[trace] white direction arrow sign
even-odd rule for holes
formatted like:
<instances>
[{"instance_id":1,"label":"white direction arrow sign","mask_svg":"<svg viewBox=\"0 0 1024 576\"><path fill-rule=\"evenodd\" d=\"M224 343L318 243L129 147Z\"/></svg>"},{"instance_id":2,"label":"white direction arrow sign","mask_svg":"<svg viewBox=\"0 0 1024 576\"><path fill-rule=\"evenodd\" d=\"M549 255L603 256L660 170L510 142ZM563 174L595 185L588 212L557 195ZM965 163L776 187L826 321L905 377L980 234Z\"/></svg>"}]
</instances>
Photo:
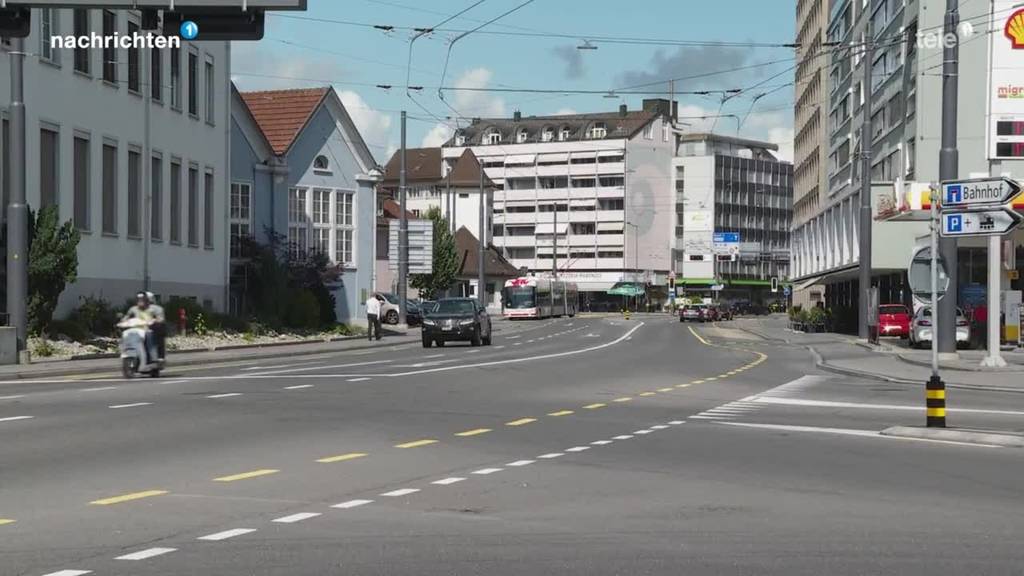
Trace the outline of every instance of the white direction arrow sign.
<instances>
[{"instance_id":1,"label":"white direction arrow sign","mask_svg":"<svg viewBox=\"0 0 1024 576\"><path fill-rule=\"evenodd\" d=\"M1009 178L987 178L946 182L942 183L941 205L945 207L958 206L966 207L1005 204L1022 192L1022 185L1018 182Z\"/></svg>"},{"instance_id":2,"label":"white direction arrow sign","mask_svg":"<svg viewBox=\"0 0 1024 576\"><path fill-rule=\"evenodd\" d=\"M942 237L993 236L1004 235L1017 227L1023 218L1014 211L1009 209L1001 208L1000 209L965 211L943 211L941 215L941 232Z\"/></svg>"}]
</instances>

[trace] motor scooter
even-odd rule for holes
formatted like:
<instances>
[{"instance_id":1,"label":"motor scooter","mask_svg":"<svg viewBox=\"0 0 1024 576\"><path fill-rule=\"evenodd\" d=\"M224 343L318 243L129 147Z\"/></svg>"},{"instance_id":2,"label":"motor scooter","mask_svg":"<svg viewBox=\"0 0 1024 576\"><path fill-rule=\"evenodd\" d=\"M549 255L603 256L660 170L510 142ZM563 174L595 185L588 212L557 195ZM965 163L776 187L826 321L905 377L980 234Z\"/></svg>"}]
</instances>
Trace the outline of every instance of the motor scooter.
<instances>
[{"instance_id":1,"label":"motor scooter","mask_svg":"<svg viewBox=\"0 0 1024 576\"><path fill-rule=\"evenodd\" d=\"M161 371L164 367L164 362L151 358L146 343L146 338L149 332L150 323L145 320L134 318L117 323L118 328L122 329L120 348L120 353L122 373L125 378L129 379L146 374L154 378L159 377Z\"/></svg>"}]
</instances>

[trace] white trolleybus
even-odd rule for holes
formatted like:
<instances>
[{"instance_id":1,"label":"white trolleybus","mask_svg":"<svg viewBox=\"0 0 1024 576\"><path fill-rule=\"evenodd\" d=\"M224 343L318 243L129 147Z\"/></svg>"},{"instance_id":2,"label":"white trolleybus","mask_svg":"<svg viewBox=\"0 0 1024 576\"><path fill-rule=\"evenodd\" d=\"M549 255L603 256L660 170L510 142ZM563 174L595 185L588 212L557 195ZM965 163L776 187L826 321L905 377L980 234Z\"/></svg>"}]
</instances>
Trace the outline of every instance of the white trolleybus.
<instances>
[{"instance_id":1,"label":"white trolleybus","mask_svg":"<svg viewBox=\"0 0 1024 576\"><path fill-rule=\"evenodd\" d=\"M577 284L569 282L533 277L521 277L505 281L503 292L503 315L509 319L558 317L565 316L574 317L578 311L579 303Z\"/></svg>"}]
</instances>

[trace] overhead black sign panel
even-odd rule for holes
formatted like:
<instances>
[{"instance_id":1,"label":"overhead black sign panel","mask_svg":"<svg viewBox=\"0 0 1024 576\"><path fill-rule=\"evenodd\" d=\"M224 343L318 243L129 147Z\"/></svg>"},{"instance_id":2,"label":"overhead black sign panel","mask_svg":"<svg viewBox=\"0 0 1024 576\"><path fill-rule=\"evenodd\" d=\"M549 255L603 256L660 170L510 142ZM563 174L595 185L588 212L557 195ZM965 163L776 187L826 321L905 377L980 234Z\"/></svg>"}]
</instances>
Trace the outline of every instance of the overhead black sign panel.
<instances>
[{"instance_id":1,"label":"overhead black sign panel","mask_svg":"<svg viewBox=\"0 0 1024 576\"><path fill-rule=\"evenodd\" d=\"M260 40L264 37L265 13L261 11L218 10L214 9L207 10L194 9L163 13L163 34L169 36L179 36L186 40L197 41Z\"/></svg>"}]
</instances>

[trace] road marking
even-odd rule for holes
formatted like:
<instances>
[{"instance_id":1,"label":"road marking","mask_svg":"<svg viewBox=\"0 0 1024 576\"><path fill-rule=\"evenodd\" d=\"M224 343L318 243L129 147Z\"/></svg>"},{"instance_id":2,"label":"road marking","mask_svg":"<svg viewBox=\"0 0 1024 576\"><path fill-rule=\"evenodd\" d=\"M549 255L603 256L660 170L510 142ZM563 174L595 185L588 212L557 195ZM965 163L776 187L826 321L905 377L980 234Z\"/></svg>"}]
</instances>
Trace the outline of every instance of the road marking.
<instances>
[{"instance_id":1,"label":"road marking","mask_svg":"<svg viewBox=\"0 0 1024 576\"><path fill-rule=\"evenodd\" d=\"M575 413L571 410L560 410L562 411L558 411L550 413L547 415L550 416L556 417L568 415Z\"/></svg>"},{"instance_id":2,"label":"road marking","mask_svg":"<svg viewBox=\"0 0 1024 576\"><path fill-rule=\"evenodd\" d=\"M233 397L240 396L243 394L241 393L224 393L220 394L209 395L205 398L212 399L217 399Z\"/></svg>"},{"instance_id":3,"label":"road marking","mask_svg":"<svg viewBox=\"0 0 1024 576\"><path fill-rule=\"evenodd\" d=\"M305 513L299 513L279 518L273 520L273 522L286 524L295 523L323 515L321 513L309 512Z\"/></svg>"},{"instance_id":4,"label":"road marking","mask_svg":"<svg viewBox=\"0 0 1024 576\"><path fill-rule=\"evenodd\" d=\"M628 402L632 400L632 397L621 397L613 400L613 402L617 402L621 403L624 402Z\"/></svg>"},{"instance_id":5,"label":"road marking","mask_svg":"<svg viewBox=\"0 0 1024 576\"><path fill-rule=\"evenodd\" d=\"M680 425L685 423L685 421L678 420L674 420L669 422L670 425Z\"/></svg>"},{"instance_id":6,"label":"road marking","mask_svg":"<svg viewBox=\"0 0 1024 576\"><path fill-rule=\"evenodd\" d=\"M153 405L149 402L140 402L138 403L111 405L108 407L111 409L117 409L139 407Z\"/></svg>"},{"instance_id":7,"label":"road marking","mask_svg":"<svg viewBox=\"0 0 1024 576\"><path fill-rule=\"evenodd\" d=\"M507 346L503 345L498 345L500 346L494 346L493 349L499 350L504 348Z\"/></svg>"},{"instance_id":8,"label":"road marking","mask_svg":"<svg viewBox=\"0 0 1024 576\"><path fill-rule=\"evenodd\" d=\"M331 365L323 366L319 365L300 368L276 370L265 372L257 372L250 374L239 375L238 377L243 378L250 376L262 376L286 373L292 373L316 370L324 370L353 367L374 365L391 363L394 360L378 360L364 362L335 365Z\"/></svg>"},{"instance_id":9,"label":"road marking","mask_svg":"<svg viewBox=\"0 0 1024 576\"><path fill-rule=\"evenodd\" d=\"M118 388L115 386L107 386L103 387L90 388L82 390L82 392L94 392L114 390Z\"/></svg>"},{"instance_id":10,"label":"road marking","mask_svg":"<svg viewBox=\"0 0 1024 576\"><path fill-rule=\"evenodd\" d=\"M890 410L919 411L923 410L924 406L856 403L813 400L793 398L761 397L755 397L754 402L777 405L788 405L814 407L841 408L867 409ZM996 410L989 409L949 408L948 412L1019 416L1024 415L1024 411Z\"/></svg>"},{"instance_id":11,"label":"road marking","mask_svg":"<svg viewBox=\"0 0 1024 576\"><path fill-rule=\"evenodd\" d=\"M481 351L479 350L469 350L471 351L467 351L466 354L473 354L478 353Z\"/></svg>"},{"instance_id":12,"label":"road marking","mask_svg":"<svg viewBox=\"0 0 1024 576\"><path fill-rule=\"evenodd\" d=\"M133 493L97 500L90 502L91 505L109 505L118 504L131 501L168 494L169 492L161 490L150 490L141 492Z\"/></svg>"},{"instance_id":13,"label":"road marking","mask_svg":"<svg viewBox=\"0 0 1024 576\"><path fill-rule=\"evenodd\" d=\"M431 482L431 484L438 485L450 485L459 482L463 481L467 478L461 477L450 477L439 480Z\"/></svg>"},{"instance_id":14,"label":"road marking","mask_svg":"<svg viewBox=\"0 0 1024 576\"><path fill-rule=\"evenodd\" d=\"M273 469L261 469L243 473L215 478L212 480L218 482L231 482L265 476L277 473L280 471L279 470Z\"/></svg>"},{"instance_id":15,"label":"road marking","mask_svg":"<svg viewBox=\"0 0 1024 576\"><path fill-rule=\"evenodd\" d=\"M513 467L518 467L525 466L531 464L535 462L535 460L518 460L513 462L506 464L506 466Z\"/></svg>"},{"instance_id":16,"label":"road marking","mask_svg":"<svg viewBox=\"0 0 1024 576\"><path fill-rule=\"evenodd\" d=\"M587 405L583 407L585 409L592 410L601 408L606 406L606 404L602 403L595 403L593 404Z\"/></svg>"},{"instance_id":17,"label":"road marking","mask_svg":"<svg viewBox=\"0 0 1024 576\"><path fill-rule=\"evenodd\" d=\"M423 440L418 440L395 445L396 448L400 448L404 449L420 447L429 445L437 443L438 441L434 439L421 439Z\"/></svg>"},{"instance_id":18,"label":"road marking","mask_svg":"<svg viewBox=\"0 0 1024 576\"><path fill-rule=\"evenodd\" d=\"M389 497L399 497L409 495L420 491L420 489L414 488L406 488L404 489L399 489L383 493L379 495Z\"/></svg>"},{"instance_id":19,"label":"road marking","mask_svg":"<svg viewBox=\"0 0 1024 576\"><path fill-rule=\"evenodd\" d=\"M521 335L511 335L513 336L508 336L504 338L508 340L509 340L521 338Z\"/></svg>"},{"instance_id":20,"label":"road marking","mask_svg":"<svg viewBox=\"0 0 1024 576\"><path fill-rule=\"evenodd\" d=\"M484 434L492 431L491 429L485 428L481 428L477 429L468 430L463 432L456 433L455 436L464 437L469 437Z\"/></svg>"},{"instance_id":21,"label":"road marking","mask_svg":"<svg viewBox=\"0 0 1024 576\"><path fill-rule=\"evenodd\" d=\"M565 452L576 453L585 451L590 449L590 447L588 446L576 446L565 450Z\"/></svg>"},{"instance_id":22,"label":"road marking","mask_svg":"<svg viewBox=\"0 0 1024 576\"><path fill-rule=\"evenodd\" d=\"M648 391L649 392L643 392L638 395L642 397L647 397L656 395L656 392L652 392Z\"/></svg>"},{"instance_id":23,"label":"road marking","mask_svg":"<svg viewBox=\"0 0 1024 576\"><path fill-rule=\"evenodd\" d=\"M115 560L120 560L139 561L170 553L178 550L174 548L165 548L157 547L121 556L115 558Z\"/></svg>"},{"instance_id":24,"label":"road marking","mask_svg":"<svg viewBox=\"0 0 1024 576\"><path fill-rule=\"evenodd\" d=\"M310 384L305 384L301 385L298 385L290 386L283 388L286 390L296 390L310 388L314 387L314 385Z\"/></svg>"},{"instance_id":25,"label":"road marking","mask_svg":"<svg viewBox=\"0 0 1024 576\"><path fill-rule=\"evenodd\" d=\"M701 343L708 346L712 346L712 344L699 335L692 327L688 327L688 328L692 335L698 339Z\"/></svg>"},{"instance_id":26,"label":"road marking","mask_svg":"<svg viewBox=\"0 0 1024 576\"><path fill-rule=\"evenodd\" d=\"M611 440L599 440L597 441L591 442L592 445L601 446L613 443L613 441Z\"/></svg>"},{"instance_id":27,"label":"road marking","mask_svg":"<svg viewBox=\"0 0 1024 576\"><path fill-rule=\"evenodd\" d=\"M642 430L633 431L635 432L632 434L640 435L644 435L652 433L652 430L646 429Z\"/></svg>"},{"instance_id":28,"label":"road marking","mask_svg":"<svg viewBox=\"0 0 1024 576\"><path fill-rule=\"evenodd\" d=\"M614 436L613 439L616 440L625 440L630 439L634 437L633 435L621 435L617 436Z\"/></svg>"},{"instance_id":29,"label":"road marking","mask_svg":"<svg viewBox=\"0 0 1024 576\"><path fill-rule=\"evenodd\" d=\"M233 529L208 535L197 538L197 540L204 541L220 541L251 533L256 531L256 529L240 528L236 529Z\"/></svg>"},{"instance_id":30,"label":"road marking","mask_svg":"<svg viewBox=\"0 0 1024 576\"><path fill-rule=\"evenodd\" d=\"M718 379L718 377L709 377L704 380L707 382L714 381Z\"/></svg>"},{"instance_id":31,"label":"road marking","mask_svg":"<svg viewBox=\"0 0 1024 576\"><path fill-rule=\"evenodd\" d=\"M52 572L43 576L82 576L93 573L92 571L86 570L63 570L56 572Z\"/></svg>"},{"instance_id":32,"label":"road marking","mask_svg":"<svg viewBox=\"0 0 1024 576\"><path fill-rule=\"evenodd\" d=\"M686 383L688 384L680 384L676 385L676 388L685 388L690 386L692 384Z\"/></svg>"},{"instance_id":33,"label":"road marking","mask_svg":"<svg viewBox=\"0 0 1024 576\"><path fill-rule=\"evenodd\" d=\"M0 418L0 422L7 422L25 420L35 418L32 416L16 416L13 417Z\"/></svg>"},{"instance_id":34,"label":"road marking","mask_svg":"<svg viewBox=\"0 0 1024 576\"><path fill-rule=\"evenodd\" d=\"M726 420L734 417L730 415L723 415L713 416L715 415L708 416L710 415L697 414L689 417L693 419L710 420Z\"/></svg>"},{"instance_id":35,"label":"road marking","mask_svg":"<svg viewBox=\"0 0 1024 576\"><path fill-rule=\"evenodd\" d=\"M721 413L736 414L740 414L752 411L756 411L758 408L738 407L729 407L723 406L710 409L703 412L701 414Z\"/></svg>"},{"instance_id":36,"label":"road marking","mask_svg":"<svg viewBox=\"0 0 1024 576\"><path fill-rule=\"evenodd\" d=\"M161 381L160 384L163 385L171 385L184 383L188 382L188 380L180 379L179 380Z\"/></svg>"},{"instance_id":37,"label":"road marking","mask_svg":"<svg viewBox=\"0 0 1024 576\"><path fill-rule=\"evenodd\" d=\"M346 454L338 455L334 456L326 457L316 460L316 462L321 463L334 463L346 461L355 459L367 456L367 453L350 453Z\"/></svg>"},{"instance_id":38,"label":"road marking","mask_svg":"<svg viewBox=\"0 0 1024 576\"><path fill-rule=\"evenodd\" d=\"M518 342L514 343L514 346L521 346L522 344L521 342Z\"/></svg>"},{"instance_id":39,"label":"road marking","mask_svg":"<svg viewBox=\"0 0 1024 576\"><path fill-rule=\"evenodd\" d=\"M503 468L485 468L479 470L473 471L472 474L481 475L489 475L503 470Z\"/></svg>"},{"instance_id":40,"label":"road marking","mask_svg":"<svg viewBox=\"0 0 1024 576\"><path fill-rule=\"evenodd\" d=\"M694 380L689 383L691 384L701 384L705 382L705 380L701 379L697 380Z\"/></svg>"},{"instance_id":41,"label":"road marking","mask_svg":"<svg viewBox=\"0 0 1024 576\"><path fill-rule=\"evenodd\" d=\"M656 430L660 430L669 428L669 426L665 425L655 425L651 426L651 429Z\"/></svg>"},{"instance_id":42,"label":"road marking","mask_svg":"<svg viewBox=\"0 0 1024 576\"><path fill-rule=\"evenodd\" d=\"M355 378L352 378L347 380L347 382L358 382L370 380L372 378L366 377L359 377Z\"/></svg>"},{"instance_id":43,"label":"road marking","mask_svg":"<svg viewBox=\"0 0 1024 576\"><path fill-rule=\"evenodd\" d=\"M545 459L552 459L557 458L564 455L563 453L547 453L549 454L545 454L538 456L538 458Z\"/></svg>"},{"instance_id":44,"label":"road marking","mask_svg":"<svg viewBox=\"0 0 1024 576\"><path fill-rule=\"evenodd\" d=\"M537 421L533 418L523 418L506 423L506 426L520 426L528 424Z\"/></svg>"},{"instance_id":45,"label":"road marking","mask_svg":"<svg viewBox=\"0 0 1024 576\"><path fill-rule=\"evenodd\" d=\"M673 391L673 388L671 387L664 387L666 388L661 388L657 390L660 392L661 392L665 393Z\"/></svg>"},{"instance_id":46,"label":"road marking","mask_svg":"<svg viewBox=\"0 0 1024 576\"><path fill-rule=\"evenodd\" d=\"M254 366L243 368L241 368L241 371L266 370L271 370L284 368L288 368L298 366L304 366L314 364L321 364L325 362L322 359L321 361L307 362L303 362L288 364L269 366Z\"/></svg>"},{"instance_id":47,"label":"road marking","mask_svg":"<svg viewBox=\"0 0 1024 576\"><path fill-rule=\"evenodd\" d=\"M372 504L374 500L351 500L338 504L330 507L332 508L336 508L340 510L347 510L350 508L357 508L360 506L365 506L368 504Z\"/></svg>"},{"instance_id":48,"label":"road marking","mask_svg":"<svg viewBox=\"0 0 1024 576\"><path fill-rule=\"evenodd\" d=\"M424 356L420 358L425 359L440 358L445 356L444 352L439 354L436 354Z\"/></svg>"},{"instance_id":49,"label":"road marking","mask_svg":"<svg viewBox=\"0 0 1024 576\"><path fill-rule=\"evenodd\" d=\"M0 396L0 400L13 400L23 398L26 396L24 395L11 395L9 396ZM110 388L115 388L113 387L107 387Z\"/></svg>"},{"instance_id":50,"label":"road marking","mask_svg":"<svg viewBox=\"0 0 1024 576\"><path fill-rule=\"evenodd\" d=\"M13 519L0 518L0 526L12 524L17 522Z\"/></svg>"},{"instance_id":51,"label":"road marking","mask_svg":"<svg viewBox=\"0 0 1024 576\"><path fill-rule=\"evenodd\" d=\"M924 438L913 438L883 435L877 431L871 430L803 426L733 422L723 422L720 424L742 427L766 429L783 431L817 433L843 435L884 439L929 442L933 443L950 444L964 446L990 448L1001 448L1002 446L987 444L981 444Z\"/></svg>"}]
</instances>

